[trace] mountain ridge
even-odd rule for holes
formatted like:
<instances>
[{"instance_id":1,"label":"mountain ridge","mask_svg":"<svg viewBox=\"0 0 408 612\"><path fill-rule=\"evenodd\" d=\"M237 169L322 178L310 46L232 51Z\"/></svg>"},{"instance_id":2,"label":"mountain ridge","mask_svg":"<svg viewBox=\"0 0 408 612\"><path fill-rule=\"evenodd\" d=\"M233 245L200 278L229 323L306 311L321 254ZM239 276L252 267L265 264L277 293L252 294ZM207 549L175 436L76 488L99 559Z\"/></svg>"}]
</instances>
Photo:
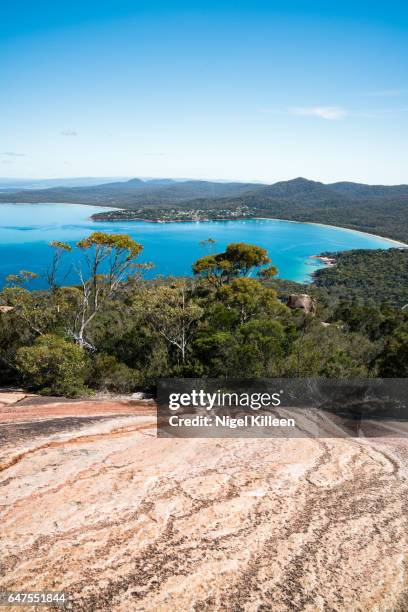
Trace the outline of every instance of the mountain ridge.
<instances>
[{"instance_id":1,"label":"mountain ridge","mask_svg":"<svg viewBox=\"0 0 408 612\"><path fill-rule=\"evenodd\" d=\"M220 182L192 179L179 181L171 179L152 179L144 180L137 178L94 184L69 186L63 185L38 189L16 189L0 192L0 202L43 202L51 201L106 205L112 205L112 199L120 201L125 209L132 205L175 204L185 201L204 198L217 200L228 197L242 197L279 200L300 199L305 202L337 203L341 200L349 201L373 198L408 197L408 185L371 185L345 181L327 184L301 177L284 181L279 181L272 184L241 182ZM83 179L89 181L94 179Z\"/></svg>"},{"instance_id":2,"label":"mountain ridge","mask_svg":"<svg viewBox=\"0 0 408 612\"><path fill-rule=\"evenodd\" d=\"M391 238L408 243L408 185L385 186L348 182L327 184L299 177L287 181L280 181L270 185L238 182L224 183L196 180L174 181L144 181L140 179L82 187L63 187L38 190L24 190L0 193L0 202L17 203L75 203L129 210L156 209L160 218L160 209L215 211L233 211L236 219L248 208L252 217L270 217L303 222L314 222L354 229Z\"/></svg>"}]
</instances>

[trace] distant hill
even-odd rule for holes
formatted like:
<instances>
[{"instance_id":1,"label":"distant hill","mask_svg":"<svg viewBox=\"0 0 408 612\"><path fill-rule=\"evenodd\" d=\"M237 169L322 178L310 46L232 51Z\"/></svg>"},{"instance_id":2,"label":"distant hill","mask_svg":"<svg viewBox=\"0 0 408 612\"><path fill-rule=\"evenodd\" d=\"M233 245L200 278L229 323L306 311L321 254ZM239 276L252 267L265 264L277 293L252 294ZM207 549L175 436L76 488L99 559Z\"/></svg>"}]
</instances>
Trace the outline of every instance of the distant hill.
<instances>
[{"instance_id":1,"label":"distant hill","mask_svg":"<svg viewBox=\"0 0 408 612\"><path fill-rule=\"evenodd\" d=\"M147 179L136 178L125 181L113 181L98 185L62 186L45 189L28 189L0 193L0 202L60 202L88 204L127 209L153 208L208 209L233 209L248 207L256 211L257 216L273 217L291 220L325 223L368 232L408 242L408 185L387 186L342 182L327 184L299 177L288 181L281 181L271 185L233 182L229 183L195 180Z\"/></svg>"},{"instance_id":2,"label":"distant hill","mask_svg":"<svg viewBox=\"0 0 408 612\"><path fill-rule=\"evenodd\" d=\"M329 186L319 182L309 180L301 177L291 180L278 182L274 184L266 186L260 189L256 195L262 197L283 200L291 200L296 199L303 202L331 202L338 201L343 197L332 190Z\"/></svg>"},{"instance_id":3,"label":"distant hill","mask_svg":"<svg viewBox=\"0 0 408 612\"><path fill-rule=\"evenodd\" d=\"M151 179L143 179L145 182L151 185L164 185L171 184L176 182L178 182L173 179L163 178L155 178Z\"/></svg>"},{"instance_id":4,"label":"distant hill","mask_svg":"<svg viewBox=\"0 0 408 612\"><path fill-rule=\"evenodd\" d=\"M64 178L42 179L13 179L0 177L0 191L5 189L19 191L23 189L44 189L58 187L69 187L90 186L101 185L107 183L128 181L130 177L84 177Z\"/></svg>"},{"instance_id":5,"label":"distant hill","mask_svg":"<svg viewBox=\"0 0 408 612\"><path fill-rule=\"evenodd\" d=\"M0 201L25 202L70 202L90 204L111 205L113 201L127 209L133 205L148 206L162 204L172 205L189 200L245 197L254 204L254 197L261 205L272 201L318 204L335 206L340 202L383 198L387 200L391 198L408 197L408 185L387 186L379 185L368 185L350 182L342 182L327 184L299 177L291 180L278 182L271 185L250 183L191 180L178 181L168 178L143 180L139 178L114 180L90 178L52 179L29 183L23 182L24 189L18 189L12 194L0 194ZM5 179L0 179L0 189L5 188L17 189L17 183L9 182Z\"/></svg>"},{"instance_id":6,"label":"distant hill","mask_svg":"<svg viewBox=\"0 0 408 612\"><path fill-rule=\"evenodd\" d=\"M127 208L133 205L176 204L181 201L199 198L215 198L239 196L244 193L259 190L263 186L247 183L228 183L193 180L183 181L172 181L168 179L161 180L153 179L145 181L135 178L127 181L111 182L93 186L58 187L38 190L23 190L17 191L12 194L0 194L0 201L19 202L62 202L107 205L113 204Z\"/></svg>"},{"instance_id":7,"label":"distant hill","mask_svg":"<svg viewBox=\"0 0 408 612\"><path fill-rule=\"evenodd\" d=\"M400 196L403 195L408 196L408 185L399 185L391 186L362 184L350 182L337 182L327 186L332 192L333 190L342 195L353 198L382 197Z\"/></svg>"}]
</instances>

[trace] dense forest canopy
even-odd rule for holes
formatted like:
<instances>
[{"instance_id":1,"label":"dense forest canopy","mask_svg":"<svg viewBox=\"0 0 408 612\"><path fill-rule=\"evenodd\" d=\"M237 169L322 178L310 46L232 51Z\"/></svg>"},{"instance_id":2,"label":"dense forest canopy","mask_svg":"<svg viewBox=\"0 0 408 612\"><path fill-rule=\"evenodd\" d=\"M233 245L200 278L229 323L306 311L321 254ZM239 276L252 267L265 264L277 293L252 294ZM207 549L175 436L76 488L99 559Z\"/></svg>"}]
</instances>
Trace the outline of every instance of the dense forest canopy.
<instances>
[{"instance_id":1,"label":"dense forest canopy","mask_svg":"<svg viewBox=\"0 0 408 612\"><path fill-rule=\"evenodd\" d=\"M112 235L95 232L75 246L82 255L82 266L78 268L78 284L66 287L59 277L61 264L69 246L58 242L49 245L55 255L49 270L44 271L50 288L43 291L31 291L26 287L33 275L30 271L21 271L11 276L0 294L0 385L23 385L39 393L72 396L88 394L95 391L130 392L137 390L153 390L159 377L343 377L408 376L408 312L400 307L401 300L391 299L385 279L387 269L395 270L394 282L406 283L406 252L395 250L383 259L377 251L372 257L371 269L376 271L377 292L355 292L367 271L363 263L366 251L339 256L341 265L319 274L314 287L273 279L276 271L265 250L254 245L232 244L222 253L212 253L195 262L191 278L143 280L144 266L137 261L143 247L126 235ZM315 304L312 312L286 306L289 293L310 293ZM257 279L252 275L255 270L262 272Z\"/></svg>"},{"instance_id":2,"label":"dense forest canopy","mask_svg":"<svg viewBox=\"0 0 408 612\"><path fill-rule=\"evenodd\" d=\"M331 295L355 297L366 302L370 301L379 304L388 303L395 307L400 308L408 304L408 249L394 249L380 250L356 250L337 253L324 253L336 260L336 266L323 268L314 272L314 283L317 287L324 288L329 291Z\"/></svg>"}]
</instances>

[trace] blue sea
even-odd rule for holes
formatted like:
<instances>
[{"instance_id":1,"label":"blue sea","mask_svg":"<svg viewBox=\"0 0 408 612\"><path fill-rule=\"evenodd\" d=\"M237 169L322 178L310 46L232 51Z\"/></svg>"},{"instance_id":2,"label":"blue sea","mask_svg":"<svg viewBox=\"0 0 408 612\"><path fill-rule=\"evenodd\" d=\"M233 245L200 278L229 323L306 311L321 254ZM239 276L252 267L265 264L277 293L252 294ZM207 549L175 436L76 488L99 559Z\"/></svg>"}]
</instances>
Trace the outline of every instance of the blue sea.
<instances>
[{"instance_id":1,"label":"blue sea","mask_svg":"<svg viewBox=\"0 0 408 612\"><path fill-rule=\"evenodd\" d=\"M386 239L358 232L328 226L268 219L170 223L161 224L137 221L111 222L94 222L89 218L93 213L109 210L101 207L69 204L0 204L0 286L4 285L6 276L24 269L37 273L40 277L32 286L37 288L46 286L44 272L50 262L52 250L48 245L53 239L73 244L94 231L129 234L144 246L140 261L153 262L155 267L147 273L147 277L158 275L190 275L193 262L208 252L198 243L209 238L215 239L214 252L222 251L230 242L245 242L258 245L267 249L273 263L279 269L279 277L300 282L309 282L313 271L322 266L321 262L309 258L324 251L335 251L361 248L368 249L389 248L395 246L393 242ZM67 270L78 255L73 254L66 261ZM65 283L77 281L75 273L71 272Z\"/></svg>"}]
</instances>

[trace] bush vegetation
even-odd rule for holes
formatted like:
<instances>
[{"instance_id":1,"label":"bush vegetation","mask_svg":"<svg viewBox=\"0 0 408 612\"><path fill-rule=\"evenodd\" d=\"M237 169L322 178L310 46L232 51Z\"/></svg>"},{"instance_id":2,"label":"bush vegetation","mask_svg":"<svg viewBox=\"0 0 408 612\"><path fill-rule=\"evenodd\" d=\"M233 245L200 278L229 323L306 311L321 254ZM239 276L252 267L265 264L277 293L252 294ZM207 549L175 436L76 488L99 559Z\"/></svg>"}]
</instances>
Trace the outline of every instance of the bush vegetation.
<instances>
[{"instance_id":1,"label":"bush vegetation","mask_svg":"<svg viewBox=\"0 0 408 612\"><path fill-rule=\"evenodd\" d=\"M331 294L339 296L346 295L356 297L365 302L380 303L388 302L398 308L408 304L408 249L380 249L378 250L356 250L337 253L324 253L330 257L334 257L336 261L336 266L319 269L314 274L314 285L329 290Z\"/></svg>"},{"instance_id":2,"label":"bush vegetation","mask_svg":"<svg viewBox=\"0 0 408 612\"><path fill-rule=\"evenodd\" d=\"M0 385L21 385L39 393L66 396L84 395L95 390L129 393L138 390L153 390L159 377L284 377L307 376L343 377L408 376L408 312L402 309L398 288L391 294L375 275L376 290L370 289L369 272L362 292L356 275L366 274L362 259L371 258L373 268L388 265L383 254L341 254L338 267L325 270L317 275L316 287L275 280L273 267L265 250L252 245L232 244L224 252L203 257L194 264L192 278L170 278L147 282L142 279L143 266L137 262L142 247L129 237L96 233L76 245L83 258L76 286L64 287L58 282L59 266L67 249L61 242L51 244L56 255L48 272L49 290L30 291L27 284L32 276L27 270L12 276L0 295ZM300 293L309 292L318 304L313 316L301 310L291 310L285 305L287 294L296 291ZM400 293L406 292L406 269L402 265ZM396 270L396 253L387 255Z\"/></svg>"}]
</instances>

